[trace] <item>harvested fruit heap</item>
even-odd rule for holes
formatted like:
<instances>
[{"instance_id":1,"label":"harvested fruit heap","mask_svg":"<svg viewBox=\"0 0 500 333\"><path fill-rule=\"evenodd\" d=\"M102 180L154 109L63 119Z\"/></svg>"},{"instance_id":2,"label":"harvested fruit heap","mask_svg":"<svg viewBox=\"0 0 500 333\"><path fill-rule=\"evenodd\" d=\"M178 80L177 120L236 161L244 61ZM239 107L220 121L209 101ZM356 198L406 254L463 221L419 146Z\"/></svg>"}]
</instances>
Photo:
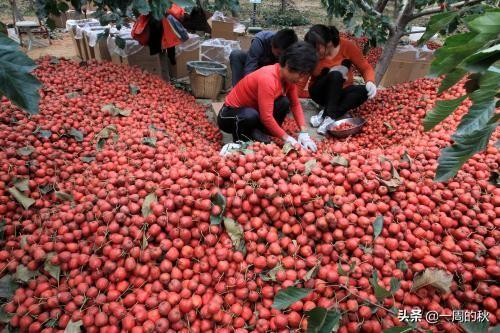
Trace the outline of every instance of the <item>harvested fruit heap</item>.
<instances>
[{"instance_id":1,"label":"harvested fruit heap","mask_svg":"<svg viewBox=\"0 0 500 333\"><path fill-rule=\"evenodd\" d=\"M447 144L460 115L453 116L431 133L422 133L421 119L436 99L437 81L421 80L382 91L376 99L365 104L358 112L369 121L360 135L343 141L333 139L323 140L316 155L295 151L293 147L255 144L225 159L218 156L218 132L192 97L136 69L94 63L81 67L71 61L43 59L36 73L43 83L41 114L30 118L2 99L0 118L0 182L1 245L0 258L0 298L6 300L0 319L8 327L31 332L73 331L81 325L88 332L251 332L285 332L314 325L339 325L338 332L376 332L400 324L396 311L420 308L450 315L453 309L489 311L490 326L500 320L498 279L500 190L489 183L490 170L498 170L498 150L493 147L471 159L454 180L446 184L432 182L440 147ZM460 326L441 320L434 326L422 320L420 328L458 332Z\"/></svg>"}]
</instances>

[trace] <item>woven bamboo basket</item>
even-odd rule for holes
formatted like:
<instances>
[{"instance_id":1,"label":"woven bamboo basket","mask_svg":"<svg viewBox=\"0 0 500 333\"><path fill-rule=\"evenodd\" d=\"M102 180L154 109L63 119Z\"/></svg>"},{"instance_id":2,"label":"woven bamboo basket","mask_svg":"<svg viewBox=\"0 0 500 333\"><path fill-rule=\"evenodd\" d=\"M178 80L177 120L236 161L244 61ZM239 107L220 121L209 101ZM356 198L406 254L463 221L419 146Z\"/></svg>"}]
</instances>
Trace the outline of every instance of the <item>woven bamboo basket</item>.
<instances>
[{"instance_id":1,"label":"woven bamboo basket","mask_svg":"<svg viewBox=\"0 0 500 333\"><path fill-rule=\"evenodd\" d=\"M227 67L223 64L217 62L201 61L191 61L186 64L189 72L190 82L193 94L196 98L208 98L213 100L217 98L223 87L225 77L227 73Z\"/></svg>"}]
</instances>

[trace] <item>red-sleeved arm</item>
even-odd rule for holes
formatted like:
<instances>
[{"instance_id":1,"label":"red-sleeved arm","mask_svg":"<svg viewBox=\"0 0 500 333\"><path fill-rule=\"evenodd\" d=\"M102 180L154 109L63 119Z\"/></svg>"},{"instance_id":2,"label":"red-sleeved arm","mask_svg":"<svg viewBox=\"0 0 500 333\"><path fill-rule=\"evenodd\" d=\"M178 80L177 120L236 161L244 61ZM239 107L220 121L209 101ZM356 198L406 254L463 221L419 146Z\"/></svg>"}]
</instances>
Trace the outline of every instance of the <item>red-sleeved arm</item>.
<instances>
[{"instance_id":1,"label":"red-sleeved arm","mask_svg":"<svg viewBox=\"0 0 500 333\"><path fill-rule=\"evenodd\" d=\"M258 100L260 120L272 136L279 138L282 138L286 133L280 126L276 121L273 115L274 107L274 100L275 100L273 88L274 81L264 84L260 84L258 88Z\"/></svg>"},{"instance_id":2,"label":"red-sleeved arm","mask_svg":"<svg viewBox=\"0 0 500 333\"><path fill-rule=\"evenodd\" d=\"M346 41L347 46L346 51L348 57L352 62L356 66L366 82L370 81L375 82L375 75L373 67L371 66L363 55L360 49L354 43L350 41Z\"/></svg>"},{"instance_id":3,"label":"red-sleeved arm","mask_svg":"<svg viewBox=\"0 0 500 333\"><path fill-rule=\"evenodd\" d=\"M298 126L300 127L305 125L304 114L302 107L300 103L298 93L298 89L297 85L294 84L290 86L287 96L289 98L291 111Z\"/></svg>"}]
</instances>

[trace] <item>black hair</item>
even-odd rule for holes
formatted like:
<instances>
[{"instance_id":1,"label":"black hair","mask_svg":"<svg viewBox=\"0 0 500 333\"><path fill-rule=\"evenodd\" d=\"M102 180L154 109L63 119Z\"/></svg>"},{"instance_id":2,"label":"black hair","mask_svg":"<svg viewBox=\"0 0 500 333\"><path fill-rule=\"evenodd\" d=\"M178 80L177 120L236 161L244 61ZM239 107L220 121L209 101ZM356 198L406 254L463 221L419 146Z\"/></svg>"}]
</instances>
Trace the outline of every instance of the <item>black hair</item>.
<instances>
[{"instance_id":1,"label":"black hair","mask_svg":"<svg viewBox=\"0 0 500 333\"><path fill-rule=\"evenodd\" d=\"M285 50L281 54L279 62L281 67L287 66L291 71L303 73L311 73L315 68L318 62L318 56L316 50L309 44L305 42L300 41L293 44Z\"/></svg>"},{"instance_id":2,"label":"black hair","mask_svg":"<svg viewBox=\"0 0 500 333\"><path fill-rule=\"evenodd\" d=\"M298 37L293 29L286 28L286 29L279 30L272 38L271 43L273 47L283 51L298 41Z\"/></svg>"},{"instance_id":3,"label":"black hair","mask_svg":"<svg viewBox=\"0 0 500 333\"><path fill-rule=\"evenodd\" d=\"M305 34L304 40L314 46L315 48L319 45L325 45L332 41L334 47L338 46L340 42L340 34L338 30L335 26L328 26L320 24L312 26L309 31Z\"/></svg>"}]
</instances>

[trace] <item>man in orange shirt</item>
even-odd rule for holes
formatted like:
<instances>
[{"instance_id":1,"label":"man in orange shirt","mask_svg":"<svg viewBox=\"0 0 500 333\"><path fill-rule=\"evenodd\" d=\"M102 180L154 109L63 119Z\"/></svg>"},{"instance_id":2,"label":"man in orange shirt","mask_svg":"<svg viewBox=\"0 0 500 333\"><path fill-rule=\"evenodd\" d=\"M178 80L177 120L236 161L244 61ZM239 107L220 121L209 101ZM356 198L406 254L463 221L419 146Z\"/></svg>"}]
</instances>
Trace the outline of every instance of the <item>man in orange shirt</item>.
<instances>
[{"instance_id":1,"label":"man in orange shirt","mask_svg":"<svg viewBox=\"0 0 500 333\"><path fill-rule=\"evenodd\" d=\"M377 91L374 71L372 67L367 61L356 44L344 38L340 38L339 32L336 28L318 24L311 27L304 40L316 48L320 59L309 81L308 95L317 103L325 108L318 115L311 117L311 125L318 128L318 133L324 135L332 124L346 113L362 104L369 98L374 98ZM353 85L353 75L350 65L355 65L362 75L365 81L365 85ZM307 82L303 81L299 88L301 97L306 97L307 93L304 88Z\"/></svg>"},{"instance_id":2,"label":"man in orange shirt","mask_svg":"<svg viewBox=\"0 0 500 333\"><path fill-rule=\"evenodd\" d=\"M317 63L317 54L312 46L304 42L297 42L285 50L280 57L279 64L265 66L244 77L232 90L226 98L224 105L218 115L218 125L221 130L232 134L234 142L253 140L263 142L270 142L270 138L265 132L292 144L300 144L303 148L313 151L317 149L315 144L306 131L304 116L302 108L298 98L298 93L296 83L310 75ZM301 131L297 140L285 132L281 126L290 110L292 111L295 120Z\"/></svg>"}]
</instances>

